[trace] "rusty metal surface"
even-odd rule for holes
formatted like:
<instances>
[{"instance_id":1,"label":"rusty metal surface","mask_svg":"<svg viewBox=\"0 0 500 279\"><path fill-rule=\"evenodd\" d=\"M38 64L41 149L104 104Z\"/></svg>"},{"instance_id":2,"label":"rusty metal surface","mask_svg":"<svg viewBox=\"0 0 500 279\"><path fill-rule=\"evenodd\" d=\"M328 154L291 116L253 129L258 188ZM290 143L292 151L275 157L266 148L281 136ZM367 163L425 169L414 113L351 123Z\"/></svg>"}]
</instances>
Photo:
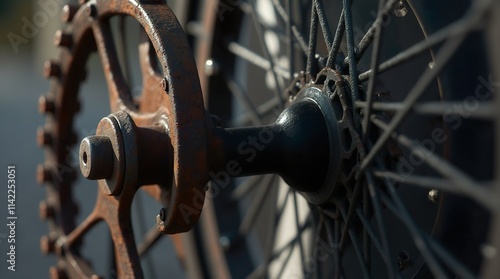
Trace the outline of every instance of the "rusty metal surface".
<instances>
[{"instance_id":1,"label":"rusty metal surface","mask_svg":"<svg viewBox=\"0 0 500 279\"><path fill-rule=\"evenodd\" d=\"M72 130L73 120L80 107L77 95L80 85L86 75L84 66L91 52L98 51L104 69L112 112L126 111L138 127L150 126L163 120L167 123L172 149L173 172L172 177L172 188L168 190L158 185L150 185L144 189L169 208L166 220L168 232L173 233L187 231L195 224L201 212L198 199L195 207L191 192L195 190L203 194L208 178L203 168L207 166L207 147L205 114L202 95L195 64L183 31L172 12L163 1L102 0L80 1L80 6L72 5L63 7L62 20L69 25L55 34L54 43L60 50L60 59L47 62L44 67L44 76L52 80L51 92L40 98L39 111L47 116L46 128L39 131L38 142L45 148L46 162L38 167L38 182L46 184L47 200L41 207L40 215L48 221L50 233L40 241L44 251L58 254L58 265L50 270L53 277L96 278L95 273L80 253L81 237L98 222L105 221L110 229L115 248L118 276L139 278L143 277L131 227L130 206L137 188L137 179L127 175L131 172L137 173L137 164L134 171L127 171L122 191L106 193L100 186L95 208L82 224L75 224L76 207L73 200L72 187L77 171L65 165L70 146L77 142L77 136ZM139 46L144 89L140 100L134 100L122 74L112 36L109 19L117 15L126 15L135 18L144 28L146 35ZM193 209L186 215L181 204ZM178 253L183 254L182 246L176 240ZM159 62L160 71L156 71L155 61ZM197 173L192 173L192 169L202 169Z\"/></svg>"}]
</instances>

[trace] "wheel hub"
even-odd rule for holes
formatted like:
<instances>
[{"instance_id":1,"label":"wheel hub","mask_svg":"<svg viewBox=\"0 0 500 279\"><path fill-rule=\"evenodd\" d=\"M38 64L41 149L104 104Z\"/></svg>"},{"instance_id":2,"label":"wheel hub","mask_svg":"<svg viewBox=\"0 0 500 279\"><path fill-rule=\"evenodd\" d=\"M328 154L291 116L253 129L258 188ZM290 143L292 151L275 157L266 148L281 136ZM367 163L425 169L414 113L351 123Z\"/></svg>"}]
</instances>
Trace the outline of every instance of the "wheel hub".
<instances>
[{"instance_id":1,"label":"wheel hub","mask_svg":"<svg viewBox=\"0 0 500 279\"><path fill-rule=\"evenodd\" d=\"M213 125L209 117L205 119L208 126L209 163L206 174L194 168L191 172L201 178L206 177L206 184L209 179L228 179L234 177L274 173L280 175L291 187L300 192L313 204L320 204L329 200L335 191L341 164L341 131L338 126L339 121L329 98L325 91L313 85L300 91L290 106L281 113L275 123L266 126L228 129ZM80 145L80 167L84 176L89 179L99 180L99 184L106 195L118 195L124 184L130 185L129 178L137 179L135 183L139 185L158 184L163 186L167 191L172 192L173 174L177 171L172 161L173 150L167 115L155 125L147 127L138 127L126 112L118 112L102 119L98 126L96 135L85 138ZM179 209L185 220L189 220L193 212L201 211L201 208L190 206ZM159 219L159 228L166 233L174 232L165 222L169 214L164 212ZM201 193L195 189L191 192L192 198L191 205L203 205L196 202Z\"/></svg>"}]
</instances>

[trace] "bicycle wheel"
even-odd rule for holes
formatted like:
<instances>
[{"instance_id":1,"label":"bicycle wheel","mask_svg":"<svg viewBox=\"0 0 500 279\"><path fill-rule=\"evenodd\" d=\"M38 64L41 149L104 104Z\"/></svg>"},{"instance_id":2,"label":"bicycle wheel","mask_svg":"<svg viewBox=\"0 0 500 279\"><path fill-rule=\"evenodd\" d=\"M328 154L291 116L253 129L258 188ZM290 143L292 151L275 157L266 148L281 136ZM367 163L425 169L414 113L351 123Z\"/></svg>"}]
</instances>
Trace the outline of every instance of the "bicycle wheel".
<instances>
[{"instance_id":1,"label":"bicycle wheel","mask_svg":"<svg viewBox=\"0 0 500 279\"><path fill-rule=\"evenodd\" d=\"M500 27L494 19L499 7L494 1L475 2L468 1L448 2L379 1L379 6L369 1L202 1L192 13L197 19L187 24L186 30L192 37L208 110L220 116L228 127L271 124L285 108L293 104L297 95L316 86L330 97L341 132L338 177L330 183L330 190L320 202L291 188L282 180L274 176L254 177L227 182L224 175L213 175L212 194L197 233L204 256L204 271L208 277L219 278L468 278L495 278L496 244L496 219L499 201L496 188L495 124L497 120L493 111L498 59L494 32ZM255 145L257 157L261 150Z\"/></svg>"}]
</instances>

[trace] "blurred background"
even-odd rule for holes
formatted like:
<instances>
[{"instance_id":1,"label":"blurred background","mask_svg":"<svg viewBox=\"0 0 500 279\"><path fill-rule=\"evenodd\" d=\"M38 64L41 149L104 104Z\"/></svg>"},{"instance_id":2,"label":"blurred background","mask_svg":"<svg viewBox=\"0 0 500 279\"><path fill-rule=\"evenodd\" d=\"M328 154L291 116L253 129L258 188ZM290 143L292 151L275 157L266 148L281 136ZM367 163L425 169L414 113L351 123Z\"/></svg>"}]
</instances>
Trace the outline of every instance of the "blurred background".
<instances>
[{"instance_id":1,"label":"blurred background","mask_svg":"<svg viewBox=\"0 0 500 279\"><path fill-rule=\"evenodd\" d=\"M40 249L40 238L48 232L47 224L39 218L39 204L46 196L44 187L36 183L36 166L44 161L43 151L36 144L36 129L44 125L46 119L38 113L38 98L47 93L50 88L50 81L45 80L42 75L43 61L57 58L57 50L53 43L54 32L61 27L60 12L66 0L30 0L18 1L0 0L0 182L0 261L0 278L49 278L49 267L56 264L56 257L43 255ZM104 79L98 57L94 53L87 66L89 75L80 93L80 99L83 108L75 125L75 129L80 139L93 133L100 119L109 114L109 103ZM166 271L171 278L184 278L175 256L170 239L164 237L142 262L146 278L164 277ZM84 240L84 253L91 261L98 274L107 278L114 277L111 268L111 246L107 229L104 224L99 224ZM16 214L18 218L16 222L16 272L8 271L7 255L7 169L8 165L16 165ZM140 235L155 226L155 217L161 206L142 193L135 198L133 208L133 222ZM75 194L79 196L80 213L77 222L81 222L91 211L95 203L97 184L80 178L75 185ZM45 8L49 2L57 5L58 9L53 13ZM78 162L74 155L68 162L78 168ZM37 29L27 30L27 22L34 25ZM78 151L75 146L72 154L76 155ZM128 28L138 27L133 25Z\"/></svg>"}]
</instances>

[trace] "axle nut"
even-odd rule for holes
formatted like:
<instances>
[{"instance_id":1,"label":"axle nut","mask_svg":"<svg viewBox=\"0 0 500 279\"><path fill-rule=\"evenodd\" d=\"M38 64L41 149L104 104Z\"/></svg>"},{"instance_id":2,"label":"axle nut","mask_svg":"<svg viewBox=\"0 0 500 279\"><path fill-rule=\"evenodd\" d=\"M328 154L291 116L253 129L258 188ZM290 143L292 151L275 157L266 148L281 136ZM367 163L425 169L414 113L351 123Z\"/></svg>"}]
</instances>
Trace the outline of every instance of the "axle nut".
<instances>
[{"instance_id":1,"label":"axle nut","mask_svg":"<svg viewBox=\"0 0 500 279\"><path fill-rule=\"evenodd\" d=\"M89 136L82 140L80 147L80 168L84 177L94 180L103 179L107 179L111 177L113 169L113 154L114 154L111 142L109 138L105 136Z\"/></svg>"}]
</instances>

